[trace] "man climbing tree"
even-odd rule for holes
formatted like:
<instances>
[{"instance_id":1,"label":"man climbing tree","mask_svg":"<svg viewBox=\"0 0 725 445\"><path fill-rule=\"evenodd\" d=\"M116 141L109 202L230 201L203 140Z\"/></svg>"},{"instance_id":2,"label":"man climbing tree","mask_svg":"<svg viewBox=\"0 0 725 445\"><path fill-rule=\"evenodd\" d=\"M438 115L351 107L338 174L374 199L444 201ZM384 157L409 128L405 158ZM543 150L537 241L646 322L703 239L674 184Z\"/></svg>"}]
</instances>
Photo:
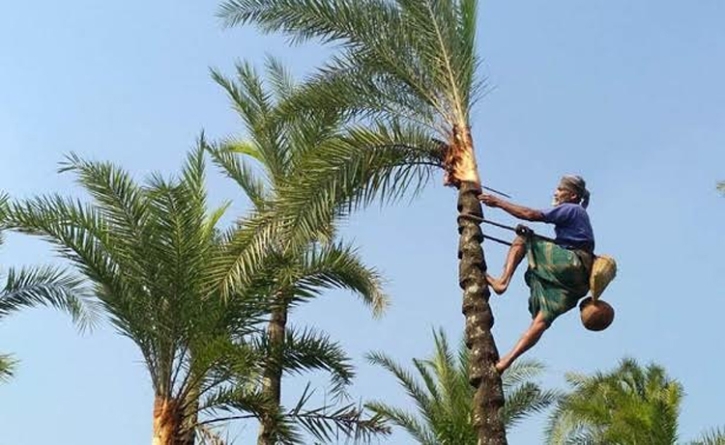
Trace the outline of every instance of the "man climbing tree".
<instances>
[{"instance_id":1,"label":"man climbing tree","mask_svg":"<svg viewBox=\"0 0 725 445\"><path fill-rule=\"evenodd\" d=\"M489 194L479 194L479 199L487 206L501 209L519 219L554 224L556 236L555 242L536 235L527 226L519 225L516 230L518 235L511 245L501 276L497 278L487 275L487 281L496 294L503 294L507 289L513 274L526 254L529 266L524 278L530 289L529 310L534 320L510 352L500 359L495 368L502 373L514 360L537 343L544 332L556 318L575 307L579 299L585 296L588 291L595 241L589 217L586 211L589 201L589 192L581 176L567 175L562 178L554 194L553 206L546 210L537 210L518 205Z\"/></svg>"}]
</instances>

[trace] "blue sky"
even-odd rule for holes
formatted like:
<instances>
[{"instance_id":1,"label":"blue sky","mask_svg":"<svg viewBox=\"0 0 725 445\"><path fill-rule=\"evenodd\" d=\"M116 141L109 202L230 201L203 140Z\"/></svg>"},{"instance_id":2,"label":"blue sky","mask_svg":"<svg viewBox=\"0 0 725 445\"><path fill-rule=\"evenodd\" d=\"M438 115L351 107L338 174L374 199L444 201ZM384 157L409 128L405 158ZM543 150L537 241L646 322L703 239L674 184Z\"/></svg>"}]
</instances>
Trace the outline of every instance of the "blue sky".
<instances>
[{"instance_id":1,"label":"blue sky","mask_svg":"<svg viewBox=\"0 0 725 445\"><path fill-rule=\"evenodd\" d=\"M473 129L483 181L512 194L517 202L536 207L546 206L561 173L582 173L592 190L591 214L599 252L615 256L621 273L603 296L617 308L617 318L609 330L597 334L583 330L574 311L558 320L530 356L549 365L541 384L558 386L565 371L587 372L613 367L624 355L658 363L684 384L687 395L682 408L680 431L683 441L722 423L724 357L718 352L725 301L722 289L725 201L715 190L716 181L725 178L725 3L719 0L681 1L481 1L479 47L490 89L474 112ZM235 59L262 63L265 54L275 55L301 76L325 55L314 46L289 49L281 38L260 37L253 30L223 29L215 16L216 2L39 0L6 4L0 18L0 188L19 198L53 191L78 194L69 176L56 174L57 163L70 151L95 159L115 161L141 177L153 171L174 172L202 129L212 138L240 133L241 126L220 89L209 79L210 66L231 74ZM455 340L462 334L461 295L456 283L455 193L435 182L414 202L358 213L344 227L345 238L355 240L367 261L385 274L393 304L384 318L374 321L361 304L345 293L332 293L293 314L293 323L316 325L341 341L360 369L352 394L402 404L407 401L391 377L362 360L366 351L382 350L404 362L428 355L432 346L431 329L440 326ZM0 424L4 445L149 443L152 396L148 377L133 344L106 326L81 336L63 315L41 308L16 315L0 324L0 352L13 352L22 362L16 378L0 387ZM496 318L495 333L501 352L509 348L528 323L525 288L521 272L506 295L492 300ZM12 235L0 253L2 266L54 262L45 245ZM511 444L540 444L543 419L533 419L509 434ZM216 201L239 198L235 186L212 173L208 184ZM505 252L499 245L486 244L489 266L498 271ZM257 426L249 424L234 429L239 444L253 444ZM404 434L398 432L387 443L412 444ZM303 382L297 379L289 386L291 400ZM488 211L488 217L511 222L497 211ZM233 211L242 212L245 204L239 199Z\"/></svg>"}]
</instances>

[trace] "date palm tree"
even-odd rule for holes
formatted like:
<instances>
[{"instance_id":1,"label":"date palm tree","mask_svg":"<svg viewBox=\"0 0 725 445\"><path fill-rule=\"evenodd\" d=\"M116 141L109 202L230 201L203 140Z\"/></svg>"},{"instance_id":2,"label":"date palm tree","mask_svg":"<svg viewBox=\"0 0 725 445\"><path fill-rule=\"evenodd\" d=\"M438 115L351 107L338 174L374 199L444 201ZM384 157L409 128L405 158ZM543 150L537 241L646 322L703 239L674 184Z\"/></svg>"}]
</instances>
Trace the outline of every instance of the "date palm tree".
<instances>
[{"instance_id":1,"label":"date palm tree","mask_svg":"<svg viewBox=\"0 0 725 445\"><path fill-rule=\"evenodd\" d=\"M309 328L293 329L289 322L290 311L297 305L316 297L326 288L337 287L350 290L372 309L375 315L380 314L387 302L379 273L364 264L353 247L334 240L334 220L312 229L312 238L298 246L276 243L270 251L274 262L273 287L268 299L272 307L266 333L263 337L264 351L262 395L268 402L269 411L260 414L259 445L278 444L282 430L289 432L292 426L280 424L285 420L277 415L282 409L282 379L285 372L321 369L332 372L333 396L344 396L344 389L351 381L354 372L344 351L325 335ZM225 174L237 183L252 205L252 212L259 214L273 210L281 189L294 186L307 173L300 169L306 155L325 140L339 137L341 117L339 113L322 113L302 119L297 115L284 112L284 102L294 95L296 88L290 74L275 59L267 59L267 84L250 64L238 64L235 79L230 79L215 71L212 76L224 89L245 126L247 137L231 139L209 148L212 158ZM330 440L335 430L358 437L372 433L383 433L388 430L375 419L364 419L354 405L348 404L334 411L336 415L318 416L316 422L310 422L311 417L301 416L295 418L319 440ZM297 355L296 369L283 358L291 354ZM305 394L296 406L304 406Z\"/></svg>"},{"instance_id":2,"label":"date palm tree","mask_svg":"<svg viewBox=\"0 0 725 445\"><path fill-rule=\"evenodd\" d=\"M4 284L0 291L0 321L6 317L22 309L39 306L50 306L68 313L81 329L91 325L94 319L94 305L81 279L58 267L28 267L20 269L10 268L2 274ZM18 361L9 354L0 354L0 382L4 382L13 376ZM8 196L0 193L0 225L4 222L7 212ZM4 241L0 231L0 247Z\"/></svg>"},{"instance_id":3,"label":"date palm tree","mask_svg":"<svg viewBox=\"0 0 725 445\"><path fill-rule=\"evenodd\" d=\"M472 420L471 414L474 391L467 381L467 372L470 353L463 343L455 356L444 333L444 331L434 332L435 350L433 356L427 360L414 359L413 363L417 376L406 370L385 354L373 353L368 356L371 363L381 366L394 375L417 407L418 414L380 402L373 402L368 405L371 410L380 414L402 428L421 445L476 445L478 438ZM503 373L502 377L506 403L502 415L506 428L510 429L527 416L544 410L557 400L558 392L542 389L531 379L543 371L543 364L533 361L523 361L515 364Z\"/></svg>"},{"instance_id":4,"label":"date palm tree","mask_svg":"<svg viewBox=\"0 0 725 445\"><path fill-rule=\"evenodd\" d=\"M551 417L546 433L548 443L553 445L576 444L603 445L607 444L618 445L632 444L653 445L677 444L678 440L678 419L684 391L681 384L668 376L663 367L653 364L642 367L634 359L626 358L614 370L586 375L570 373L565 377L572 388L559 402ZM690 444L725 444L725 435L720 430L712 430Z\"/></svg>"},{"instance_id":5,"label":"date palm tree","mask_svg":"<svg viewBox=\"0 0 725 445\"><path fill-rule=\"evenodd\" d=\"M331 45L337 52L306 87L306 94L300 94L295 107L301 115L308 108L310 114L342 109L352 128L337 143L318 148L319 160L310 163L308 185L285 193L285 201L291 210L285 225L293 237L313 220L328 218L334 211L328 203L345 198L353 205L368 202L378 195L387 198L400 196L412 182L415 189L427 179L431 169L440 168L445 172L444 184L458 188L457 207L460 213L482 217L482 209L477 197L481 190L471 130L471 110L482 88L476 72L478 61L476 46L477 0L227 0L222 5L220 14L227 25L254 24L263 32L283 32L294 42L317 40ZM488 302L490 294L485 277L486 265L481 245L482 231L474 219L459 218L459 283L463 290L466 342L472 354L468 380L475 389L473 420L481 445L500 445L506 443L505 429L500 414L504 401L501 379L494 367L499 355L492 334L493 316ZM218 272L232 279L250 264L250 258L240 255ZM259 234L257 243L263 245L265 235Z\"/></svg>"},{"instance_id":6,"label":"date palm tree","mask_svg":"<svg viewBox=\"0 0 725 445\"><path fill-rule=\"evenodd\" d=\"M218 396L231 392L230 385L240 392L255 382L257 357L254 347L244 340L256 332L265 310L259 297L268 287L262 279L257 286L238 289L226 299L220 298L210 277L210 265L223 249L224 234L216 227L224 208L211 212L207 210L202 147L190 152L179 178L168 179L156 174L140 185L124 170L110 163L88 161L74 155L67 156L60 170L74 172L78 182L91 197L90 203L52 193L8 205L5 225L12 229L45 239L92 285L94 294L116 330L136 344L149 374L154 393L152 444L157 445L193 445L200 415L225 406ZM261 404L260 399L248 394L248 404Z\"/></svg>"}]
</instances>

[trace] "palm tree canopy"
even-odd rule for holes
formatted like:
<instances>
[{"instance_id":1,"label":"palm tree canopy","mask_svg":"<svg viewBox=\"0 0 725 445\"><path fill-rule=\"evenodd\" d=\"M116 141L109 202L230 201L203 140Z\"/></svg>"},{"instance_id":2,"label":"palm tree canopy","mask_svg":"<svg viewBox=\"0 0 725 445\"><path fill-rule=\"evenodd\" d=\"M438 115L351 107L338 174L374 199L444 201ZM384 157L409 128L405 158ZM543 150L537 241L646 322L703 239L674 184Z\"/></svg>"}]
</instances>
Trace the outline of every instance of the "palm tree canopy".
<instances>
[{"instance_id":1,"label":"palm tree canopy","mask_svg":"<svg viewBox=\"0 0 725 445\"><path fill-rule=\"evenodd\" d=\"M228 26L250 23L256 24L263 32L279 31L291 37L293 42L315 39L334 45L338 51L309 83L306 94L301 95L294 108L320 110L342 108L351 117L376 120L385 127L394 131L398 145L419 147L426 151L433 149L438 152L437 161L446 171L444 184L458 187L465 181L481 187L470 132L470 111L483 86L476 76L478 59L475 48L477 9L477 0L440 1L436 0L230 0L222 4L220 15ZM357 141L358 148L368 144L372 141Z\"/></svg>"},{"instance_id":2,"label":"palm tree canopy","mask_svg":"<svg viewBox=\"0 0 725 445\"><path fill-rule=\"evenodd\" d=\"M255 211L229 239L226 256L215 264L214 272L226 291L259 271L269 251L304 251L312 243L325 242L333 239L335 223L349 215L354 208L368 204L380 196L390 199L400 198L409 190L417 191L429 180L432 169L441 165L439 145L422 133L401 137L404 127L380 127L376 129L361 127L339 127L345 118L340 108L302 112L294 106L306 95L305 86L297 86L275 60L268 60L267 68L271 93L267 91L257 72L248 64L238 65L235 80L226 78L216 71L213 77L226 91L244 123L248 134L245 139L235 138L208 147L215 162L230 177L238 183L254 206ZM362 143L370 149L359 150ZM381 300L372 305L379 309ZM409 144L400 144L404 138Z\"/></svg>"},{"instance_id":3,"label":"palm tree canopy","mask_svg":"<svg viewBox=\"0 0 725 445\"><path fill-rule=\"evenodd\" d=\"M149 373L156 398L182 401L181 410L195 416L194 403L229 380L246 381L253 378L257 360L251 347L243 343L247 335L256 331L266 309L260 296L271 284L263 278L253 280L256 286L236 290L230 299L222 300L216 292L217 287L209 276L210 265L223 249L221 234L216 226L225 208L210 212L207 207L203 143L189 154L179 177L167 179L155 173L140 185L124 170L110 163L89 161L74 155L67 156L60 171L75 173L78 182L91 196L90 202L54 195L41 196L7 205L6 227L45 239L92 284L94 294L115 328L138 346Z\"/></svg>"},{"instance_id":4,"label":"palm tree canopy","mask_svg":"<svg viewBox=\"0 0 725 445\"><path fill-rule=\"evenodd\" d=\"M433 356L425 360L414 359L413 362L417 376L398 365L389 357L380 353L369 354L368 358L372 363L383 367L396 377L416 406L417 414L379 402L368 404L369 408L387 418L410 434L419 443L425 445L452 444L478 444L477 433L471 421L473 396L475 392L468 380L469 351L462 342L455 357L442 330L434 333L435 349ZM507 428L513 427L524 418L547 408L558 397L556 392L543 390L531 379L543 370L543 365L534 361L523 361L511 367L502 376L506 399L506 404L502 415Z\"/></svg>"},{"instance_id":5,"label":"palm tree canopy","mask_svg":"<svg viewBox=\"0 0 725 445\"><path fill-rule=\"evenodd\" d=\"M309 159L317 148L331 141L338 141L341 136L341 114L336 112L318 113L302 118L295 113L286 113L285 102L295 95L297 88L290 74L274 59L267 59L267 86L250 63L238 65L236 79L229 79L214 71L213 78L224 88L246 127L248 137L244 139L230 139L207 148L217 166L240 186L253 205L252 217L244 220L240 231L235 234L237 241L259 228L253 216L271 221L280 221L280 200L289 198L289 191L298 189L309 173ZM378 314L386 306L387 299L382 290L382 280L377 271L364 265L351 245L333 241L335 236L335 217L319 219L320 224L305 224L306 229L296 243L286 243L280 234L270 239L275 255L270 257L279 273L276 279L281 287L292 287L296 296L309 297L323 289L331 287L349 288ZM249 252L250 245L241 245Z\"/></svg>"},{"instance_id":6,"label":"palm tree canopy","mask_svg":"<svg viewBox=\"0 0 725 445\"><path fill-rule=\"evenodd\" d=\"M668 376L663 367L653 364L643 366L630 357L620 361L619 367L607 372L596 372L591 375L570 373L565 377L572 388L570 392L562 396L552 414L546 431L547 443L554 445L563 444L617 445L640 444L648 445L675 444L678 440L678 418L684 391L681 384ZM687 443L693 445L708 445L725 444L725 432L719 429L713 429L702 434L700 438Z\"/></svg>"},{"instance_id":7,"label":"palm tree canopy","mask_svg":"<svg viewBox=\"0 0 725 445\"><path fill-rule=\"evenodd\" d=\"M674 444L677 439L677 430L680 405L684 392L680 383L670 378L662 367L652 364L642 367L635 360L627 358L621 361L619 367L609 372L598 372L590 376L570 373L566 378L572 389L559 403L552 416L546 433L550 444L586 443L601 444L607 443L618 444L640 443L645 444Z\"/></svg>"},{"instance_id":8,"label":"palm tree canopy","mask_svg":"<svg viewBox=\"0 0 725 445\"><path fill-rule=\"evenodd\" d=\"M323 80L330 88L326 99L345 100L358 111L376 114L381 112L445 131L455 125L468 126L469 112L482 84L475 78L478 59L475 51L477 0L230 0L222 4L220 15L229 26L254 22L264 32L281 32L291 37L293 43L313 39L336 45L339 51L322 71L318 80Z\"/></svg>"}]
</instances>

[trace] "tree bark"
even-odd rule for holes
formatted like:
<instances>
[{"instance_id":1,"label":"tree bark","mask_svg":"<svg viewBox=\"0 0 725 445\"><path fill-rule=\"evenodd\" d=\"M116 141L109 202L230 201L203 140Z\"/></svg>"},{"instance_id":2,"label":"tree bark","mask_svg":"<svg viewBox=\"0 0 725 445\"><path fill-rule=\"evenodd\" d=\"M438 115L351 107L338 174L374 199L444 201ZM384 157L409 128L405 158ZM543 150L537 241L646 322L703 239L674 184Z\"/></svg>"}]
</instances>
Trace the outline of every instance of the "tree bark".
<instances>
[{"instance_id":1,"label":"tree bark","mask_svg":"<svg viewBox=\"0 0 725 445\"><path fill-rule=\"evenodd\" d=\"M176 438L181 422L178 403L172 399L156 396L154 401L153 420L153 432L152 445L176 445Z\"/></svg>"},{"instance_id":2,"label":"tree bark","mask_svg":"<svg viewBox=\"0 0 725 445\"><path fill-rule=\"evenodd\" d=\"M288 309L285 301L279 301L272 311L268 329L268 334L270 350L263 374L263 385L262 392L265 399L269 404L269 410L261 415L260 423L257 445L275 445L278 427L277 422L277 415L281 406L282 355L285 339Z\"/></svg>"},{"instance_id":3,"label":"tree bark","mask_svg":"<svg viewBox=\"0 0 725 445\"><path fill-rule=\"evenodd\" d=\"M495 367L499 354L491 330L495 321L489 304L490 292L486 280L486 264L482 246L483 236L479 223L466 218L458 218L458 227L460 236L458 253L459 259L459 284L463 291L463 301L462 310L465 317L465 340L470 352L469 382L476 390L473 402L473 423L478 433L478 445L507 445L506 432L499 412L504 404L504 399L501 378ZM458 210L460 214L466 214L483 217L482 208L477 196L480 192L480 184L466 181L459 185Z\"/></svg>"},{"instance_id":4,"label":"tree bark","mask_svg":"<svg viewBox=\"0 0 725 445\"><path fill-rule=\"evenodd\" d=\"M156 396L154 401L153 420L153 430L152 445L194 445L195 441L195 435L193 429L185 425L184 416L181 404L176 399Z\"/></svg>"}]
</instances>

